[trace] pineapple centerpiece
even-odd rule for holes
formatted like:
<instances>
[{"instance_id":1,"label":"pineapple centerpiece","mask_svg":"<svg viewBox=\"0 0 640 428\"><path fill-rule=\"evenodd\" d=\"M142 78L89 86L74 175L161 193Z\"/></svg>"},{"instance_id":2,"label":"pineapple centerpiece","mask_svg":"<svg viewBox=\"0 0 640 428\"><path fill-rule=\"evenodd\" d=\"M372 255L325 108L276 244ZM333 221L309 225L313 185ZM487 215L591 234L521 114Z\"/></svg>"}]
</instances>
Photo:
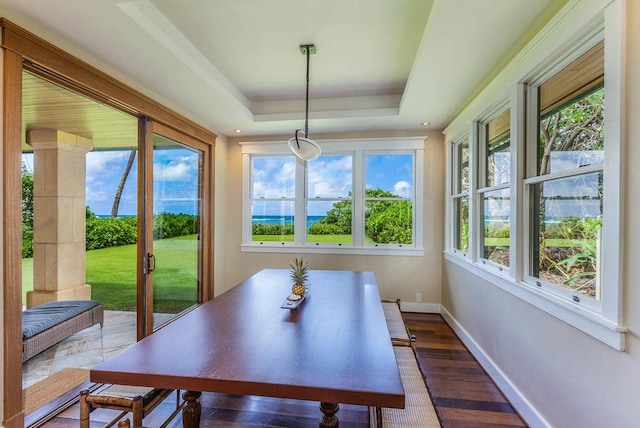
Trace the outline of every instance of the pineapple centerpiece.
<instances>
[{"instance_id":1,"label":"pineapple centerpiece","mask_svg":"<svg viewBox=\"0 0 640 428\"><path fill-rule=\"evenodd\" d=\"M302 298L306 291L306 284L308 277L308 262L304 262L302 257L299 259L295 257L293 263L289 265L290 267L290 277L293 283L292 289L292 293L290 297L291 300L298 300Z\"/></svg>"}]
</instances>

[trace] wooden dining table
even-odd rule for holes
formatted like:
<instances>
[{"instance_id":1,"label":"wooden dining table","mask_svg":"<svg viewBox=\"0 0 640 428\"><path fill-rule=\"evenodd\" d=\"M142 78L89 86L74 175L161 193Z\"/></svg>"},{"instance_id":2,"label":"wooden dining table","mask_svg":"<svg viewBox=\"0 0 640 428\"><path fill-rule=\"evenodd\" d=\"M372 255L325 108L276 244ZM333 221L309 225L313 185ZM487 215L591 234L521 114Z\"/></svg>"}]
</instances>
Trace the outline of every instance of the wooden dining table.
<instances>
[{"instance_id":1,"label":"wooden dining table","mask_svg":"<svg viewBox=\"0 0 640 428\"><path fill-rule=\"evenodd\" d=\"M309 270L309 290L304 301L294 310L280 308L292 290L287 269L266 269L257 273L221 295L201 305L101 364L90 370L90 378L92 382L184 390L183 423L185 427L199 427L201 407L198 399L202 391L319 401L322 414L320 427L337 427L339 403L381 407L404 408L405 396L397 364L386 324L376 280L372 272L321 270Z\"/></svg>"}]
</instances>

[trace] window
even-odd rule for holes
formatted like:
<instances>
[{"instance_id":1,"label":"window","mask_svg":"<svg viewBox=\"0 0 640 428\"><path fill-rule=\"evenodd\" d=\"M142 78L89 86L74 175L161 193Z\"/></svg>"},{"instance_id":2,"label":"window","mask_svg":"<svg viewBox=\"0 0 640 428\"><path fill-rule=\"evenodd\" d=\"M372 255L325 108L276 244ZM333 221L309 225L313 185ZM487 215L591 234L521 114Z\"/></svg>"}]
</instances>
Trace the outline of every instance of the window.
<instances>
[{"instance_id":1,"label":"window","mask_svg":"<svg viewBox=\"0 0 640 428\"><path fill-rule=\"evenodd\" d=\"M483 160L480 170L482 178L478 192L480 203L479 207L483 226L480 236L481 246L480 258L487 261L497 264L499 269L509 266L510 229L511 225L510 206L510 170L511 166L510 109L507 109L490 121L481 125L480 133L480 154Z\"/></svg>"},{"instance_id":2,"label":"window","mask_svg":"<svg viewBox=\"0 0 640 428\"><path fill-rule=\"evenodd\" d=\"M375 245L388 244L409 245L413 243L413 202L414 198L413 169L413 154L365 154L365 204L364 208L365 216L365 231L366 243Z\"/></svg>"},{"instance_id":3,"label":"window","mask_svg":"<svg viewBox=\"0 0 640 428\"><path fill-rule=\"evenodd\" d=\"M527 161L529 178L525 179L526 189L529 196L529 221L531 236L529 251L529 275L533 277L537 286L552 285L550 291L568 292L576 303L586 297L599 301L601 297L601 280L599 272L601 261L601 229L603 224L604 160L605 151L604 128L604 42L595 46L540 86L537 139L528 143L535 145L535 150L530 151L532 159Z\"/></svg>"},{"instance_id":4,"label":"window","mask_svg":"<svg viewBox=\"0 0 640 428\"><path fill-rule=\"evenodd\" d=\"M452 184L453 218L454 216L453 241L453 250L466 254L469 248L469 163L470 159L469 144L468 137L453 145L454 173L454 180Z\"/></svg>"},{"instance_id":5,"label":"window","mask_svg":"<svg viewBox=\"0 0 640 428\"><path fill-rule=\"evenodd\" d=\"M250 201L251 211L251 241L260 242L272 241L285 242L292 242L294 235L295 171L295 159L291 157L277 156L265 156L251 158L252 181Z\"/></svg>"},{"instance_id":6,"label":"window","mask_svg":"<svg viewBox=\"0 0 640 428\"><path fill-rule=\"evenodd\" d=\"M349 244L353 243L352 236L353 180L353 155L330 155L320 157L308 163L307 172L307 201L306 205L307 221L307 242L317 244L324 243Z\"/></svg>"},{"instance_id":7,"label":"window","mask_svg":"<svg viewBox=\"0 0 640 428\"><path fill-rule=\"evenodd\" d=\"M321 141L323 154L310 162L299 161L282 143L242 143L246 201L244 205L243 251L299 251L331 253L340 252L363 254L384 252L422 255L422 188L424 139L394 139L390 140Z\"/></svg>"},{"instance_id":8,"label":"window","mask_svg":"<svg viewBox=\"0 0 640 428\"><path fill-rule=\"evenodd\" d=\"M567 58L549 57L548 51L528 51L531 73L524 77L515 70L509 70L511 95L508 109L500 99L505 94L497 90L482 96L484 104L476 100L444 131L449 135L472 135L469 139L456 138L450 141L448 173L450 187L448 208L450 216L446 259L619 350L625 347L625 329L622 325L622 282L620 271L622 226L621 209L622 185L621 132L624 115L622 99L622 36L618 30L620 5L617 1L603 19L614 24L585 32L582 42L568 41ZM605 62L610 77L605 80ZM610 49L605 52L605 40Z\"/></svg>"}]
</instances>

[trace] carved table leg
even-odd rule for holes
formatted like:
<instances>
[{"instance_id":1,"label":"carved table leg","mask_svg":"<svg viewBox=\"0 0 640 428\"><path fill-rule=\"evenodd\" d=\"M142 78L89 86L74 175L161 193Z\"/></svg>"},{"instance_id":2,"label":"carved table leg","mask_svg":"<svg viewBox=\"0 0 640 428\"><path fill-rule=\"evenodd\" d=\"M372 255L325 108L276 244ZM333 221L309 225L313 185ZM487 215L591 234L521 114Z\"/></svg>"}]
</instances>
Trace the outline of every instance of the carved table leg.
<instances>
[{"instance_id":1,"label":"carved table leg","mask_svg":"<svg viewBox=\"0 0 640 428\"><path fill-rule=\"evenodd\" d=\"M336 415L339 409L339 405L336 403L320 402L320 409L323 413L323 417L319 424L319 428L339 428L339 421Z\"/></svg>"},{"instance_id":2,"label":"carved table leg","mask_svg":"<svg viewBox=\"0 0 640 428\"><path fill-rule=\"evenodd\" d=\"M197 428L200 426L201 412L201 405L198 399L202 392L192 391L187 391L183 393L183 398L186 402L182 412L183 426L185 428Z\"/></svg>"}]
</instances>

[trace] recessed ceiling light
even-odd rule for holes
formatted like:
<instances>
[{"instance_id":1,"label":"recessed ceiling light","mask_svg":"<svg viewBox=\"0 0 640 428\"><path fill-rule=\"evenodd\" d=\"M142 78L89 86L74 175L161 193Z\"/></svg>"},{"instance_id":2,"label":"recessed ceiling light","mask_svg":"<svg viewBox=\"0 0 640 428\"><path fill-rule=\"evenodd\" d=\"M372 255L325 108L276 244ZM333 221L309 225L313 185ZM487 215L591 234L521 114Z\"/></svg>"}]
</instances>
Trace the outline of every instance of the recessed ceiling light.
<instances>
[{"instance_id":1,"label":"recessed ceiling light","mask_svg":"<svg viewBox=\"0 0 640 428\"><path fill-rule=\"evenodd\" d=\"M239 129L235 129L234 132L236 133L240 133L243 132Z\"/></svg>"},{"instance_id":2,"label":"recessed ceiling light","mask_svg":"<svg viewBox=\"0 0 640 428\"><path fill-rule=\"evenodd\" d=\"M430 122L425 122L427 121L423 122L422 121L422 126L426 126L430 125Z\"/></svg>"}]
</instances>

